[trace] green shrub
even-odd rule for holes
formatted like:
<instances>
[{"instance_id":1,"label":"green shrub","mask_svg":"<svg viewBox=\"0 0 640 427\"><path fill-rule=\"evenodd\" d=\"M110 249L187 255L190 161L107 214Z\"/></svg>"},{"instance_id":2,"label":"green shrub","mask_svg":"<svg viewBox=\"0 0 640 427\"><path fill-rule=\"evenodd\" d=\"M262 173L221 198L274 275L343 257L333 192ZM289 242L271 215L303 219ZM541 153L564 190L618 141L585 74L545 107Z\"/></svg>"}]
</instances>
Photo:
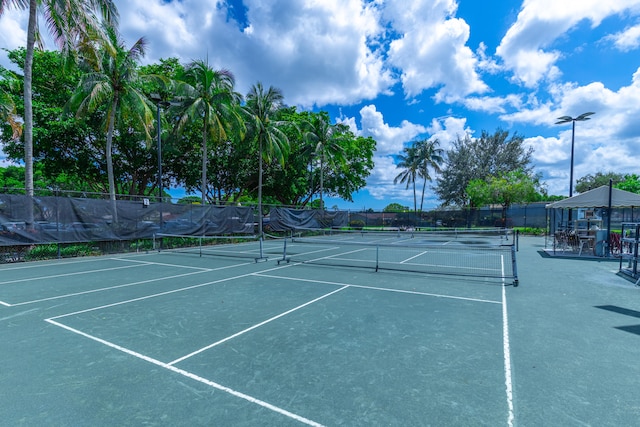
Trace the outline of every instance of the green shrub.
<instances>
[{"instance_id":1,"label":"green shrub","mask_svg":"<svg viewBox=\"0 0 640 427\"><path fill-rule=\"evenodd\" d=\"M25 260L29 261L50 259L57 258L58 254L58 248L56 244L47 244L45 245L39 245L32 247L26 255Z\"/></svg>"},{"instance_id":2,"label":"green shrub","mask_svg":"<svg viewBox=\"0 0 640 427\"><path fill-rule=\"evenodd\" d=\"M95 247L93 243L78 243L65 245L49 244L37 245L30 248L24 259L28 261L54 259L58 257L58 247L59 249L60 257L65 258L100 255L101 251Z\"/></svg>"},{"instance_id":3,"label":"green shrub","mask_svg":"<svg viewBox=\"0 0 640 427\"><path fill-rule=\"evenodd\" d=\"M529 235L537 235L535 236L543 235L545 234L545 230L541 228L531 227L515 227L514 229L519 231L520 234Z\"/></svg>"},{"instance_id":4,"label":"green shrub","mask_svg":"<svg viewBox=\"0 0 640 427\"><path fill-rule=\"evenodd\" d=\"M147 239L143 239L145 240L140 240L131 242L129 246L129 250L133 252L138 251L147 251L152 250L154 249L154 245L153 240Z\"/></svg>"},{"instance_id":5,"label":"green shrub","mask_svg":"<svg viewBox=\"0 0 640 427\"><path fill-rule=\"evenodd\" d=\"M352 228L357 229L361 229L365 226L365 222L362 220L352 220L349 222L349 226Z\"/></svg>"}]
</instances>

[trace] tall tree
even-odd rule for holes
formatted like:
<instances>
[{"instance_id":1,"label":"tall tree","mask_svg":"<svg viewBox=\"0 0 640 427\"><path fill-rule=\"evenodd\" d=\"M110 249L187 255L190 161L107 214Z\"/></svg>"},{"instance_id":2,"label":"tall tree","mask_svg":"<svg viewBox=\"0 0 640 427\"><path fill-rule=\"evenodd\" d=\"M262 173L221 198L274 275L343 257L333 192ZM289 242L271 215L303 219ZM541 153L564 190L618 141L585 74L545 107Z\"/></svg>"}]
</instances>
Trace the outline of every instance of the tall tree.
<instances>
[{"instance_id":1,"label":"tall tree","mask_svg":"<svg viewBox=\"0 0 640 427\"><path fill-rule=\"evenodd\" d=\"M395 167L403 170L394 178L394 184L397 184L398 182L406 184L405 189L409 189L409 185L412 185L414 202L414 211L417 215L416 179L420 172L421 167L421 163L416 146L412 145L413 146L404 147L403 153L398 156L399 161Z\"/></svg>"},{"instance_id":2,"label":"tall tree","mask_svg":"<svg viewBox=\"0 0 640 427\"><path fill-rule=\"evenodd\" d=\"M37 24L37 11L41 12L58 46L62 48L63 52L72 53L74 44L79 40L95 37L99 32L98 13L103 20L112 25L117 25L118 15L114 0L0 0L0 17L9 6L29 11L26 53L24 72L24 131L25 189L28 196L33 197L33 117L32 94L33 60L36 40L41 41ZM31 226L33 219L33 213L31 209L28 213L27 224Z\"/></svg>"},{"instance_id":3,"label":"tall tree","mask_svg":"<svg viewBox=\"0 0 640 427\"><path fill-rule=\"evenodd\" d=\"M296 107L283 107L277 113L275 120L288 123L280 129L287 134L290 145L289 155L283 168L279 162L264 163L262 190L265 197L273 197L272 201L288 205L306 205L311 202L312 196L316 196L320 193L318 161L312 174L312 163L313 145L304 139L304 131L312 120L322 120L329 124L329 116L327 112L296 111ZM341 161L325 162L323 169L323 178L322 191L324 196L339 197L347 201L352 201L352 195L366 185L365 179L373 168L373 154L375 150L375 141L369 137L355 136L346 125L339 123L332 126L341 151ZM248 176L252 182L247 184L246 189L256 189L252 193L257 192L258 173Z\"/></svg>"},{"instance_id":4,"label":"tall tree","mask_svg":"<svg viewBox=\"0 0 640 427\"><path fill-rule=\"evenodd\" d=\"M37 142L34 147L34 171L40 164L43 176L62 190L71 188L91 192L109 194L105 154L106 132L103 126L106 109L105 105L89 115L78 116L63 113L66 105L78 87L82 73L79 68L72 64L65 65L61 52L55 51L35 51L34 62L33 90L34 96L34 138ZM154 188L157 168L155 144L144 144L144 131L130 118L119 123L114 132L114 144L113 164L117 194L148 195ZM4 143L5 152L15 162L23 159L23 145L21 141L10 139L10 128L5 124L0 132L0 143ZM9 51L10 60L20 68L24 65L25 48ZM22 114L22 85L11 92L17 105L18 114ZM69 178L58 182L58 176ZM39 190L37 183L33 186Z\"/></svg>"},{"instance_id":5,"label":"tall tree","mask_svg":"<svg viewBox=\"0 0 640 427\"><path fill-rule=\"evenodd\" d=\"M283 121L274 120L276 113L283 105L284 98L281 90L272 86L265 90L260 81L251 87L246 99L246 109L248 116L247 126L250 131L250 135L258 142L258 210L260 217L258 221L260 237L262 234L262 187L263 161L269 162L274 159L284 166L290 147L288 136L279 128L288 124Z\"/></svg>"},{"instance_id":6,"label":"tall tree","mask_svg":"<svg viewBox=\"0 0 640 427\"><path fill-rule=\"evenodd\" d=\"M490 204L498 204L502 205L502 217L503 223L506 227L506 213L509 206L515 203L527 203L540 200L542 188L539 181L539 176L525 173L521 170L515 170L496 176L491 176L486 179L474 179L470 181L466 190L474 206L480 206Z\"/></svg>"},{"instance_id":7,"label":"tall tree","mask_svg":"<svg viewBox=\"0 0 640 427\"><path fill-rule=\"evenodd\" d=\"M324 167L328 162L331 166L340 163L344 163L344 152L342 144L345 139L345 135L339 126L330 124L329 119L327 115L319 115L312 118L306 125L306 130L304 133L304 137L308 145L309 150L313 158L319 159L320 181L320 208L324 209L323 199L324 187Z\"/></svg>"},{"instance_id":8,"label":"tall tree","mask_svg":"<svg viewBox=\"0 0 640 427\"><path fill-rule=\"evenodd\" d=\"M622 181L616 184L615 187L622 190L640 194L640 177L636 174L627 174Z\"/></svg>"},{"instance_id":9,"label":"tall tree","mask_svg":"<svg viewBox=\"0 0 640 427\"><path fill-rule=\"evenodd\" d=\"M188 64L177 90L176 95L183 99L178 124L178 130L183 129L186 124L202 120L202 167L201 182L202 204L206 204L207 186L208 140L212 139L217 145L228 138L228 134L232 128L238 129L244 127L239 108L242 96L234 91L235 79L231 72L227 70L213 70L206 61L198 60Z\"/></svg>"},{"instance_id":10,"label":"tall tree","mask_svg":"<svg viewBox=\"0 0 640 427\"><path fill-rule=\"evenodd\" d=\"M594 174L589 174L582 177L577 180L575 188L576 192L581 193L597 188L604 185L608 186L611 179L614 186L621 182L625 180L625 176L622 174L610 171L605 173L601 172L597 172Z\"/></svg>"},{"instance_id":11,"label":"tall tree","mask_svg":"<svg viewBox=\"0 0 640 427\"><path fill-rule=\"evenodd\" d=\"M432 178L429 172L430 167L437 173L441 172L440 166L444 161L444 151L439 146L440 143L438 139L429 140L429 138L415 142L418 160L420 164L419 175L423 180L423 184L421 198L420 211L423 210L424 197L426 188L427 181L432 181Z\"/></svg>"},{"instance_id":12,"label":"tall tree","mask_svg":"<svg viewBox=\"0 0 640 427\"><path fill-rule=\"evenodd\" d=\"M436 193L444 205L469 206L471 201L465 190L472 179L487 179L491 176L500 176L510 171L522 170L526 175L531 172L531 159L533 148L524 146L524 137L516 133L509 136L509 132L498 129L495 133L490 134L484 130L479 138L473 139L467 135L452 142L452 148L447 151L445 164L440 175L437 179Z\"/></svg>"},{"instance_id":13,"label":"tall tree","mask_svg":"<svg viewBox=\"0 0 640 427\"><path fill-rule=\"evenodd\" d=\"M69 101L69 107L77 110L77 117L92 113L106 105L104 125L106 129L106 144L105 153L110 197L114 222L117 221L116 198L116 188L113 167L113 142L114 130L117 122L127 120L145 131L147 140L151 140L150 129L153 125L154 115L150 104L145 95L141 90L137 70L139 60L144 56L146 43L145 39L141 38L135 42L131 48L127 49L119 38L116 29L112 27L106 27L107 38L97 41L98 49L94 51L95 55L88 55L82 58L90 71L83 75L77 90Z\"/></svg>"}]
</instances>

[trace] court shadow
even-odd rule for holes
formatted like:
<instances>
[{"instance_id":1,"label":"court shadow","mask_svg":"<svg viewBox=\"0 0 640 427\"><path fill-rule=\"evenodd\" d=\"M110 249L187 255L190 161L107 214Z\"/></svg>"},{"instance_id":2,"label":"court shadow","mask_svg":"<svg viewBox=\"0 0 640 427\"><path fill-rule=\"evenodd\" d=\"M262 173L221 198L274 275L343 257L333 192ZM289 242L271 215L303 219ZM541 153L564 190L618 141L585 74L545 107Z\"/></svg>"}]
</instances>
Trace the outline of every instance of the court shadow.
<instances>
[{"instance_id":1,"label":"court shadow","mask_svg":"<svg viewBox=\"0 0 640 427\"><path fill-rule=\"evenodd\" d=\"M640 318L640 311L634 310L612 305L605 305L601 306L594 306L597 308L636 318ZM640 325L631 325L629 326L618 326L613 328L638 335L640 335Z\"/></svg>"},{"instance_id":2,"label":"court shadow","mask_svg":"<svg viewBox=\"0 0 640 427\"><path fill-rule=\"evenodd\" d=\"M615 329L619 329L620 330L638 335L640 335L640 325L630 325L632 326L627 326L615 327Z\"/></svg>"},{"instance_id":3,"label":"court shadow","mask_svg":"<svg viewBox=\"0 0 640 427\"><path fill-rule=\"evenodd\" d=\"M604 305L602 306L595 306L595 308L597 308L617 313L633 317L640 318L640 311L638 311L617 306L611 305Z\"/></svg>"}]
</instances>

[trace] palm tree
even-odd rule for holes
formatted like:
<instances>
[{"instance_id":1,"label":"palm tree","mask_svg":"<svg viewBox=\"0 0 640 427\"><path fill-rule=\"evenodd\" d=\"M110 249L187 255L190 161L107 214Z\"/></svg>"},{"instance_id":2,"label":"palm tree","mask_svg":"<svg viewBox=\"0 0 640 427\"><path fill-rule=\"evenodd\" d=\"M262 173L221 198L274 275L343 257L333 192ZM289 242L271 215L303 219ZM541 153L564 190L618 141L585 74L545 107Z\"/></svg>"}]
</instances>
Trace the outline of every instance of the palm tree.
<instances>
[{"instance_id":1,"label":"palm tree","mask_svg":"<svg viewBox=\"0 0 640 427\"><path fill-rule=\"evenodd\" d=\"M243 134L244 125L239 108L242 98L240 94L234 91L235 79L232 73L227 70L213 70L206 61L196 60L187 65L184 75L177 85L176 96L183 100L177 127L179 132L188 123L201 120L203 125L202 134L202 175L201 180L202 206L206 203L207 186L208 140L212 139L218 144L227 138L230 131L234 125Z\"/></svg>"},{"instance_id":2,"label":"palm tree","mask_svg":"<svg viewBox=\"0 0 640 427\"><path fill-rule=\"evenodd\" d=\"M324 210L323 197L324 166L326 162L332 164L343 161L343 155L344 151L341 142L344 138L340 127L335 125L331 125L325 116L315 117L311 122L306 122L307 130L304 134L304 138L310 145L308 147L312 155L320 159L320 207Z\"/></svg>"},{"instance_id":3,"label":"palm tree","mask_svg":"<svg viewBox=\"0 0 640 427\"><path fill-rule=\"evenodd\" d=\"M140 88L140 79L137 72L138 62L144 56L146 43L145 38L140 38L129 50L124 46L113 26L105 29L107 38L98 42L98 49L85 57L84 61L91 71L82 76L78 88L69 102L68 108L77 108L77 116L91 113L106 105L105 121L106 135L106 146L105 151L110 199L112 206L113 222L117 222L116 197L116 191L112 157L113 151L113 137L116 124L126 118L143 128L146 134L147 140L151 139L149 131L153 125L154 115L150 103Z\"/></svg>"},{"instance_id":4,"label":"palm tree","mask_svg":"<svg viewBox=\"0 0 640 427\"><path fill-rule=\"evenodd\" d=\"M403 148L403 154L398 155L399 161L395 167L404 169L394 178L394 184L401 183L406 183L406 189L408 189L410 184L413 186L414 206L414 211L417 215L416 185L414 184L419 173L421 164L416 147L414 145Z\"/></svg>"},{"instance_id":5,"label":"palm tree","mask_svg":"<svg viewBox=\"0 0 640 427\"><path fill-rule=\"evenodd\" d=\"M26 53L24 68L24 128L25 176L25 189L27 196L33 197L33 131L32 80L34 52L36 40L41 40L37 23L37 11L41 12L57 44L62 48L64 53L71 53L75 42L99 34L97 18L98 12L106 22L112 25L117 25L118 15L114 0L0 0L0 17L6 9L12 7L29 11ZM33 205L28 203L27 222L30 227L33 222Z\"/></svg>"},{"instance_id":6,"label":"palm tree","mask_svg":"<svg viewBox=\"0 0 640 427\"><path fill-rule=\"evenodd\" d=\"M270 86L266 92L262 84L259 82L251 87L246 99L246 110L249 116L248 127L253 137L257 140L259 147L258 204L259 221L258 219L259 235L262 236L262 185L263 161L269 162L274 158L283 165L289 152L290 146L287 136L279 127L286 125L283 121L274 120L274 115L283 105L283 95L280 89Z\"/></svg>"},{"instance_id":7,"label":"palm tree","mask_svg":"<svg viewBox=\"0 0 640 427\"><path fill-rule=\"evenodd\" d=\"M0 119L6 120L12 129L13 133L13 138L18 138L22 133L22 128L16 116L16 106L10 94L2 89L0 89ZM17 81L14 74L2 67L0 67L0 78L5 81L10 89L17 85Z\"/></svg>"},{"instance_id":8,"label":"palm tree","mask_svg":"<svg viewBox=\"0 0 640 427\"><path fill-rule=\"evenodd\" d=\"M427 182L433 180L429 173L429 168L432 168L437 174L441 171L440 166L444 161L444 153L443 149L439 148L439 139L430 140L426 139L425 140L417 141L414 145L417 151L417 155L420 164L419 175L424 181L423 182L420 210L421 212L423 209L424 196Z\"/></svg>"}]
</instances>

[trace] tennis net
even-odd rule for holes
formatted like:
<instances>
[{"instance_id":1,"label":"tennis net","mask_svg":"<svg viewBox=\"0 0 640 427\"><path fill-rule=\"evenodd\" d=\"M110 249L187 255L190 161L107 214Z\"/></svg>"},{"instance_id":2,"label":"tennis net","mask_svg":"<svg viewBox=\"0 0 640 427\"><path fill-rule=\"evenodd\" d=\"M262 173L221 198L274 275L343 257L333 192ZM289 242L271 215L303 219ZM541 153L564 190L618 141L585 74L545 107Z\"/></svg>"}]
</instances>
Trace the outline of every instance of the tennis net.
<instances>
[{"instance_id":1,"label":"tennis net","mask_svg":"<svg viewBox=\"0 0 640 427\"><path fill-rule=\"evenodd\" d=\"M322 264L337 266L371 268L377 270L391 270L460 276L464 276L503 279L511 279L514 286L518 285L517 265L516 258L517 234L512 234L492 237L492 244L482 243L469 243L470 236L453 240L451 236L445 239L443 234L438 234L436 240L428 233L416 233L400 232L381 234L371 233L318 232L313 236L298 234L285 241L283 255L277 262Z\"/></svg>"},{"instance_id":2,"label":"tennis net","mask_svg":"<svg viewBox=\"0 0 640 427\"><path fill-rule=\"evenodd\" d=\"M174 253L181 253L196 254L200 256L212 256L254 259L256 261L263 261L267 259L271 256L277 257L281 256L283 249L283 240L272 240L265 242L256 235L225 236L191 235L168 234L164 233L156 233L153 239L153 249L159 251L170 251Z\"/></svg>"},{"instance_id":3,"label":"tennis net","mask_svg":"<svg viewBox=\"0 0 640 427\"><path fill-rule=\"evenodd\" d=\"M394 230L374 229L351 230L339 229L296 229L291 234L295 237L318 237L322 236L333 240L361 242L390 243L396 243L407 242L411 244L439 244L472 245L508 245L514 243L517 236L513 229L497 228L440 228L435 230L404 230L398 229Z\"/></svg>"}]
</instances>

